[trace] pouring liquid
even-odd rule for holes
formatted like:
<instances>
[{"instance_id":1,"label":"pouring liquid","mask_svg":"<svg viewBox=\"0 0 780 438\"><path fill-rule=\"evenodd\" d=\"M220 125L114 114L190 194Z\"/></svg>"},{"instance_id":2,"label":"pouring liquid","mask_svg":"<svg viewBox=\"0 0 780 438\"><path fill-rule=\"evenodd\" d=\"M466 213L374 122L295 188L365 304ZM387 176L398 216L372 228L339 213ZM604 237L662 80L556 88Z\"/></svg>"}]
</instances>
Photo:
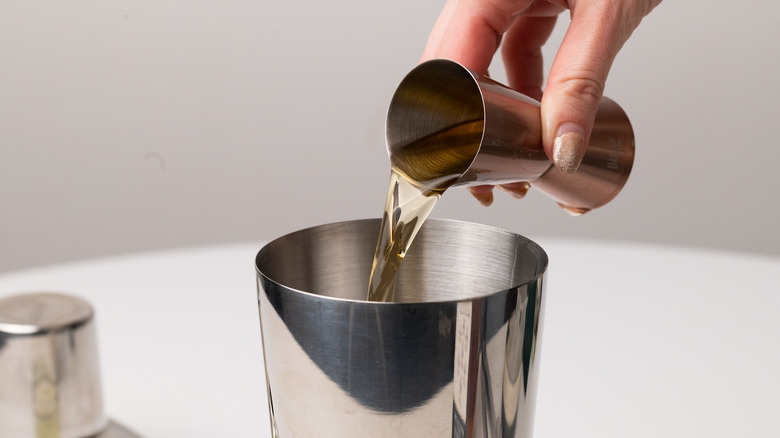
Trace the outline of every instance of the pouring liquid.
<instances>
[{"instance_id":1,"label":"pouring liquid","mask_svg":"<svg viewBox=\"0 0 780 438\"><path fill-rule=\"evenodd\" d=\"M370 277L367 297L369 301L395 301L396 276L401 263L414 238L444 192L460 178L471 163L479 147L483 130L483 120L468 121L412 142L406 149L408 153L396 154L391 171L391 178Z\"/></svg>"}]
</instances>

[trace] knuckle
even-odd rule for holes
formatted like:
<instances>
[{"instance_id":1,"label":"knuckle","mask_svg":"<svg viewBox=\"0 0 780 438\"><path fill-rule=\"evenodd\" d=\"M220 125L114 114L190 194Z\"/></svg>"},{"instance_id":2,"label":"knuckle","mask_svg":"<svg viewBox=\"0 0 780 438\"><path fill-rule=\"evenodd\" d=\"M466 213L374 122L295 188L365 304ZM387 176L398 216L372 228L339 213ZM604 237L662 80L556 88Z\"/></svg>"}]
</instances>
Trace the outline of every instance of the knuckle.
<instances>
[{"instance_id":1,"label":"knuckle","mask_svg":"<svg viewBox=\"0 0 780 438\"><path fill-rule=\"evenodd\" d=\"M587 101L590 103L596 103L600 101L602 97L604 89L604 85L602 82L586 76L567 78L558 85L560 91L569 97Z\"/></svg>"}]
</instances>

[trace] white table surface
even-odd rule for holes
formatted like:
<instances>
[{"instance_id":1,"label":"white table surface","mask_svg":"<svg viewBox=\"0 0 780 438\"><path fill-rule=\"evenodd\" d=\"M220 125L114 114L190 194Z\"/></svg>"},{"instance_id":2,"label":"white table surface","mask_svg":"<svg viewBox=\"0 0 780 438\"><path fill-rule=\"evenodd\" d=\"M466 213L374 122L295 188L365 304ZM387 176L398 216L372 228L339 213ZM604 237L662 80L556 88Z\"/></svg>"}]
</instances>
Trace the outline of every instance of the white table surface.
<instances>
[{"instance_id":1,"label":"white table surface","mask_svg":"<svg viewBox=\"0 0 780 438\"><path fill-rule=\"evenodd\" d=\"M780 437L780 258L639 244L538 238L550 257L541 356L541 378L536 420L536 438ZM227 438L270 437L256 299L253 261L260 242L120 256L0 275L0 297L28 291L55 291L71 293L90 300L96 310L104 389L108 415L147 437Z\"/></svg>"}]
</instances>

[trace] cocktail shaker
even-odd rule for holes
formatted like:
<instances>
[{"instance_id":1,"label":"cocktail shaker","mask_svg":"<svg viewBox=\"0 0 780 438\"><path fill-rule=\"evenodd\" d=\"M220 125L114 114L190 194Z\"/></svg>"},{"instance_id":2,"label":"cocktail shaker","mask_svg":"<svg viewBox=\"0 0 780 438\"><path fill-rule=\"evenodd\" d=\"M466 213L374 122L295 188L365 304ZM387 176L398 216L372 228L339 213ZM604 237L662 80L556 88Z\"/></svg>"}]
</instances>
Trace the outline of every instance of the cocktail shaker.
<instances>
[{"instance_id":1,"label":"cocktail shaker","mask_svg":"<svg viewBox=\"0 0 780 438\"><path fill-rule=\"evenodd\" d=\"M259 309L273 438L313 437L320 438L531 438L539 372L539 348L545 299L543 278L547 267L547 255L536 243L516 234L487 226L455 221L427 220L399 268L395 302L366 301L366 291L380 220L359 220L322 225L282 236L263 247L256 257Z\"/></svg>"},{"instance_id":2,"label":"cocktail shaker","mask_svg":"<svg viewBox=\"0 0 780 438\"><path fill-rule=\"evenodd\" d=\"M584 158L578 170L569 176L559 171L544 153L541 138L541 115L539 102L450 60L437 59L425 62L415 68L402 80L393 97L388 111L386 128L387 146L392 165L411 180L426 179L432 180L454 174L453 186L493 185L525 181L559 203L570 212L583 213L608 203L621 191L629 176L634 160L634 137L631 125L624 111L612 100L605 98L601 102Z\"/></svg>"}]
</instances>

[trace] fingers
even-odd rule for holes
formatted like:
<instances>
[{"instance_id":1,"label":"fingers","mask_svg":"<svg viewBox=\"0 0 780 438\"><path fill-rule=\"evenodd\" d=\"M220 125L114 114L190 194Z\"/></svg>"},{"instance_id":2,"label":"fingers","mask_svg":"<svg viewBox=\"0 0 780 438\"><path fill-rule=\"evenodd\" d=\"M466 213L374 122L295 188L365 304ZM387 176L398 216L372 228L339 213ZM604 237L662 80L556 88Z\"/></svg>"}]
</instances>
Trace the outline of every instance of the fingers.
<instances>
[{"instance_id":1,"label":"fingers","mask_svg":"<svg viewBox=\"0 0 780 438\"><path fill-rule=\"evenodd\" d=\"M586 146L591 133L598 104L601 99L609 70L617 53L644 16L649 10L644 0L612 1L573 3L571 23L552 65L542 101L542 137L546 154L561 171L568 174L576 171L583 158Z\"/></svg>"},{"instance_id":2,"label":"fingers","mask_svg":"<svg viewBox=\"0 0 780 438\"><path fill-rule=\"evenodd\" d=\"M427 42L421 61L437 58L452 59L477 72L486 73L493 57L500 44L503 34L514 21L516 16L531 4L533 0L516 0L512 1L492 0L449 0L436 22Z\"/></svg>"},{"instance_id":3,"label":"fingers","mask_svg":"<svg viewBox=\"0 0 780 438\"><path fill-rule=\"evenodd\" d=\"M592 129L597 108L602 96L607 76L615 56L645 15L659 4L661 0L448 0L429 37L422 59L445 58L452 59L480 73L485 73L506 32L502 52L511 87L532 97L541 98L542 138L545 153L563 173L574 173L581 163ZM557 15L566 8L571 9L571 22L551 68L545 89L542 96L543 68L541 48L554 28ZM493 197L492 185L469 188L473 195L485 205L491 205Z\"/></svg>"},{"instance_id":4,"label":"fingers","mask_svg":"<svg viewBox=\"0 0 780 438\"><path fill-rule=\"evenodd\" d=\"M499 185L498 187L511 195L516 199L520 199L524 198L531 186L529 182L514 182L516 183L511 183Z\"/></svg>"},{"instance_id":5,"label":"fingers","mask_svg":"<svg viewBox=\"0 0 780 438\"><path fill-rule=\"evenodd\" d=\"M473 186L467 188L470 193L484 206L490 206L493 201L493 185L481 185L479 186Z\"/></svg>"},{"instance_id":6,"label":"fingers","mask_svg":"<svg viewBox=\"0 0 780 438\"><path fill-rule=\"evenodd\" d=\"M557 14L550 16L519 16L506 34L502 46L502 56L507 73L508 85L512 88L537 100L542 100L542 89L544 78L542 47L548 39L554 28L557 18Z\"/></svg>"},{"instance_id":7,"label":"fingers","mask_svg":"<svg viewBox=\"0 0 780 438\"><path fill-rule=\"evenodd\" d=\"M484 206L489 206L493 203L494 197L493 190L494 186L490 185L482 185L478 186L468 187L469 192ZM496 187L508 193L516 199L520 199L524 198L531 186L529 182L516 182L514 183L503 184Z\"/></svg>"}]
</instances>

